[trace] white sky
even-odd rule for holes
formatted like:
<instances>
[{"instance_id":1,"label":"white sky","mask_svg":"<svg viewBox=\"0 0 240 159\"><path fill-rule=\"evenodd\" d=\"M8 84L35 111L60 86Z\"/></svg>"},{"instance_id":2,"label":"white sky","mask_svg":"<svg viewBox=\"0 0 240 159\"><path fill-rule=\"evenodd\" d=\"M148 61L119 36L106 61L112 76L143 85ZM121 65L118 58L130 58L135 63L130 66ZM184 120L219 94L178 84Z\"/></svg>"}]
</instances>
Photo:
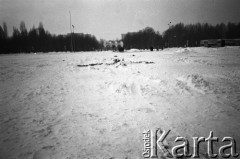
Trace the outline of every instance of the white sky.
<instances>
[{"instance_id":1,"label":"white sky","mask_svg":"<svg viewBox=\"0 0 240 159\"><path fill-rule=\"evenodd\" d=\"M65 34L70 32L69 17L69 11L71 11L72 17L72 22L75 26L75 32L88 33L95 35L98 39L102 38L107 39L113 39L120 38L121 34L126 32L137 31L148 26L152 27L161 33L168 28L168 24L170 21L174 24L181 22L185 24L201 22L199 23L207 22L213 24L224 22L240 22L240 0L0 0L0 23L7 22L9 34L11 35L13 26L19 27L21 21L25 21L28 31L34 24L36 28L41 21L43 24L45 29L54 34Z\"/></svg>"}]
</instances>

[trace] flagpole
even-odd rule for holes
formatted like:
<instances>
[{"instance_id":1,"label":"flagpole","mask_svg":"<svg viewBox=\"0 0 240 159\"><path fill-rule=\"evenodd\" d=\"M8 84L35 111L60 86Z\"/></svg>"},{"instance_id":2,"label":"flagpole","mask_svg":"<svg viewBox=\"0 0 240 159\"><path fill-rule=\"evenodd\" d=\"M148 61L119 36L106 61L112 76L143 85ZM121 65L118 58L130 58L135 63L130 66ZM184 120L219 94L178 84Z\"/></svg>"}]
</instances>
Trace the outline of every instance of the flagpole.
<instances>
[{"instance_id":1,"label":"flagpole","mask_svg":"<svg viewBox=\"0 0 240 159\"><path fill-rule=\"evenodd\" d=\"M70 27L71 41L71 45L70 43L71 47L71 51L73 52L73 48L72 39L72 31L71 18L71 12L69 10L70 20Z\"/></svg>"}]
</instances>

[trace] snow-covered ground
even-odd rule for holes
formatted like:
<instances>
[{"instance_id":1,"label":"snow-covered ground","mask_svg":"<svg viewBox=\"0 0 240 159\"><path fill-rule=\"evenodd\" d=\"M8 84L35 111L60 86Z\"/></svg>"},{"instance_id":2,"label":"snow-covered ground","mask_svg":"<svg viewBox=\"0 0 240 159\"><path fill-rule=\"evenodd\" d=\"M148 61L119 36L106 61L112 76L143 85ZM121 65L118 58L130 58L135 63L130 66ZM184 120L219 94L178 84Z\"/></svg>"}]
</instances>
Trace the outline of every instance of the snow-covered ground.
<instances>
[{"instance_id":1,"label":"snow-covered ground","mask_svg":"<svg viewBox=\"0 0 240 159\"><path fill-rule=\"evenodd\" d=\"M236 140L238 153L240 150L240 47L206 48L199 48L175 48L152 52L133 50L124 53L102 52L58 53L4 55L0 55L0 158L7 159L15 158L24 159L37 159L41 158L64 159L83 158L130 159L142 158L143 146L143 131L149 129L153 130L157 128L171 129L171 133L167 138L170 146L177 136L182 136L190 139L197 136L208 137L210 131L214 131L214 136L219 137L220 141L213 144L216 152L221 144L222 137L231 136ZM200 147L201 154L207 154L206 144Z\"/></svg>"}]
</instances>

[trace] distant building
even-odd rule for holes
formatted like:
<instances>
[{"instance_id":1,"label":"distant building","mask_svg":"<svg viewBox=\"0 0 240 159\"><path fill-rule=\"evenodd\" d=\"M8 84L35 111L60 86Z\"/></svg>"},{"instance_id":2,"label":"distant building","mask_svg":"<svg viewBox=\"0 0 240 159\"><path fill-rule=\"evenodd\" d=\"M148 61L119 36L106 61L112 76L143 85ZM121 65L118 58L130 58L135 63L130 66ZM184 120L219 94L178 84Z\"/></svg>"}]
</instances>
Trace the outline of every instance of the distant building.
<instances>
[{"instance_id":1,"label":"distant building","mask_svg":"<svg viewBox=\"0 0 240 159\"><path fill-rule=\"evenodd\" d=\"M119 47L123 48L123 41L121 40L111 40L107 41L104 41L104 50L109 50L116 51L119 49L117 48L121 48Z\"/></svg>"},{"instance_id":2,"label":"distant building","mask_svg":"<svg viewBox=\"0 0 240 159\"><path fill-rule=\"evenodd\" d=\"M201 46L210 47L216 47L231 46L240 46L240 39L209 39L207 40L201 40L200 43Z\"/></svg>"}]
</instances>

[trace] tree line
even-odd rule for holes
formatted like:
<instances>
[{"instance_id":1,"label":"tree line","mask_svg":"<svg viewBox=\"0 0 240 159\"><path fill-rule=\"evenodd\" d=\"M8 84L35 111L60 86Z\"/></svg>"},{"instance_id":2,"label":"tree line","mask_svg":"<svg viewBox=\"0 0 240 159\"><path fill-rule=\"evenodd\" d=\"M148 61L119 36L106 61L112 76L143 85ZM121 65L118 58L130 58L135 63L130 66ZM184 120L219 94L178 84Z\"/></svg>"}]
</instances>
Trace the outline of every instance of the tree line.
<instances>
[{"instance_id":1,"label":"tree line","mask_svg":"<svg viewBox=\"0 0 240 159\"><path fill-rule=\"evenodd\" d=\"M165 47L182 47L186 46L191 47L199 46L201 40L208 39L240 39L240 23L236 24L234 23L211 25L207 23L200 24L200 23L184 25L183 23L177 23L179 24L172 25L165 31L161 34L150 27L147 27L137 32L130 32L125 35L122 40L124 44L124 48L127 49L135 48L140 49L147 49L151 48L161 49ZM8 36L8 31L7 24L4 22L2 26L0 24L0 53L42 52L61 51L91 51L101 49L103 49L103 44L104 40L98 41L94 36L89 34L71 33L64 35L57 35L51 34L45 30L41 21L36 29L34 26L28 31L26 27L24 22L22 21L19 28L13 27L13 32L12 36Z\"/></svg>"},{"instance_id":2,"label":"tree line","mask_svg":"<svg viewBox=\"0 0 240 159\"><path fill-rule=\"evenodd\" d=\"M125 35L123 38L124 47L125 49L129 49L133 48L140 49L159 48L162 48L164 43L162 35L158 32L156 32L153 28L149 27L144 28L144 29L137 32L133 32L125 34Z\"/></svg>"},{"instance_id":3,"label":"tree line","mask_svg":"<svg viewBox=\"0 0 240 159\"><path fill-rule=\"evenodd\" d=\"M199 24L201 23L184 25L183 23L179 23L177 24L172 26L167 30L163 33L165 41L168 42L170 47L176 47L183 46L188 45L186 46L193 47L198 46L200 45L200 41L206 39L235 39L240 38L240 23L237 24L233 23L228 23L226 26L224 23L218 24L214 26L207 23L201 24Z\"/></svg>"},{"instance_id":4,"label":"tree line","mask_svg":"<svg viewBox=\"0 0 240 159\"><path fill-rule=\"evenodd\" d=\"M4 21L3 26L0 26L0 42L1 46L0 49L0 53L20 53L24 52L25 53L36 52L67 51L90 51L95 50L99 48L99 43L95 36L88 34L70 33L66 35L57 35L51 34L47 31L44 28L42 23L40 22L38 27L36 29L34 26L28 31L26 27L24 22L22 21L19 28L13 27L13 32L12 36L8 36L8 32L7 25Z\"/></svg>"},{"instance_id":5,"label":"tree line","mask_svg":"<svg viewBox=\"0 0 240 159\"><path fill-rule=\"evenodd\" d=\"M228 23L227 25L223 23L215 25L214 26L207 23L200 24L200 23L184 25L183 23L177 23L179 24L172 25L165 31L164 31L162 35L157 32L153 29L149 27L146 28L137 32L128 33L124 36L123 40L124 44L124 47L128 49L132 48L143 49L148 49L152 47L156 49L166 47L185 47L183 46L193 47L200 46L200 41L206 39L240 39L240 23L237 24L233 23Z\"/></svg>"}]
</instances>

